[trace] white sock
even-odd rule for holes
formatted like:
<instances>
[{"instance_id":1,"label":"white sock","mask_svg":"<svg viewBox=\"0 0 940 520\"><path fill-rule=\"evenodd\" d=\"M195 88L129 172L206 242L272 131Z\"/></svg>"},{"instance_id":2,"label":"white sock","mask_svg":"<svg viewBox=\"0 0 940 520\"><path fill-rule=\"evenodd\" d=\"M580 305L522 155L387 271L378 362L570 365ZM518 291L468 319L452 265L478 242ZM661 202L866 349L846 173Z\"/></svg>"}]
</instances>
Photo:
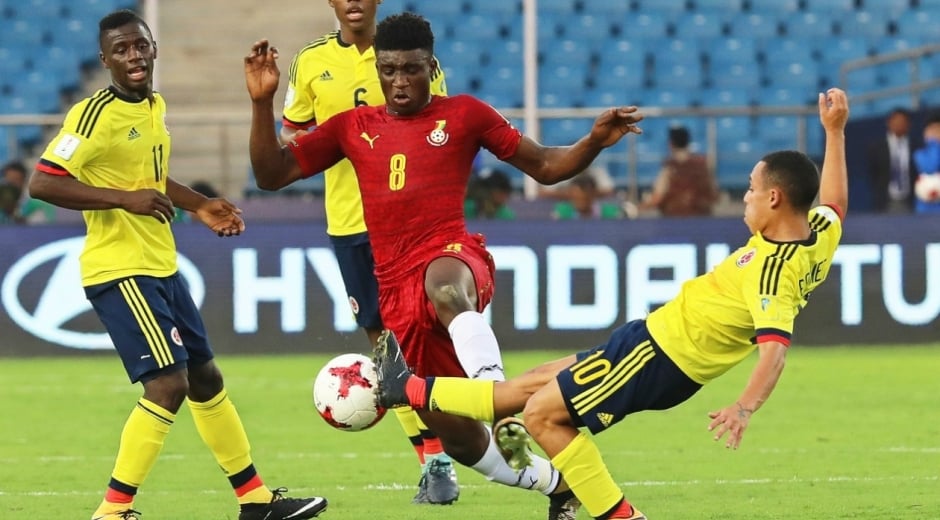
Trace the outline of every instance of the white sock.
<instances>
[{"instance_id":1,"label":"white sock","mask_svg":"<svg viewBox=\"0 0 940 520\"><path fill-rule=\"evenodd\" d=\"M482 314L474 311L466 311L457 315L451 322L448 328L455 350L458 359L463 369L471 379L481 379L499 381L505 380L499 345L492 329L486 322Z\"/></svg>"},{"instance_id":2,"label":"white sock","mask_svg":"<svg viewBox=\"0 0 940 520\"><path fill-rule=\"evenodd\" d=\"M538 491L545 495L549 495L557 488L560 478L559 472L553 467L549 461L532 453L531 456L532 464L521 471L517 471L510 467L502 456L491 435L490 441L483 457L475 464L471 468L481 474L488 480L497 482L505 485Z\"/></svg>"}]
</instances>

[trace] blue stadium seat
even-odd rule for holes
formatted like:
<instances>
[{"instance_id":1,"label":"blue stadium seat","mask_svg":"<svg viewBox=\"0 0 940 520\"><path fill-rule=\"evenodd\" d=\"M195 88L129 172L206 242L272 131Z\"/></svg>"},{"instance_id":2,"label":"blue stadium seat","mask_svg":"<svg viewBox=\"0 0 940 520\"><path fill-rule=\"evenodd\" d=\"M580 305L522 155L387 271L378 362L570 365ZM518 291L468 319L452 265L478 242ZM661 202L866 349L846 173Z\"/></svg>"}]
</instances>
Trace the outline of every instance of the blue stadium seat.
<instances>
[{"instance_id":1,"label":"blue stadium seat","mask_svg":"<svg viewBox=\"0 0 940 520\"><path fill-rule=\"evenodd\" d=\"M798 145L798 120L796 116L773 116L769 117L761 117L757 125L757 138L762 144L764 150L796 149Z\"/></svg>"},{"instance_id":2,"label":"blue stadium seat","mask_svg":"<svg viewBox=\"0 0 940 520\"><path fill-rule=\"evenodd\" d=\"M909 60L897 61L879 64L875 67L878 73L879 83L882 87L892 87L908 85L913 82L913 71Z\"/></svg>"},{"instance_id":3,"label":"blue stadium seat","mask_svg":"<svg viewBox=\"0 0 940 520\"><path fill-rule=\"evenodd\" d=\"M752 12L740 13L731 15L728 19L726 25L728 31L728 35L743 38L756 38L763 39L775 37L779 32L779 23L775 17Z\"/></svg>"},{"instance_id":4,"label":"blue stadium seat","mask_svg":"<svg viewBox=\"0 0 940 520\"><path fill-rule=\"evenodd\" d=\"M814 51L808 46L804 40L793 38L773 38L764 42L762 52L765 64L772 69L785 68L793 64L800 64L807 65L815 63Z\"/></svg>"},{"instance_id":5,"label":"blue stadium seat","mask_svg":"<svg viewBox=\"0 0 940 520\"><path fill-rule=\"evenodd\" d=\"M874 38L888 35L888 24L885 18L878 16L874 16L870 13L866 11L854 11L840 16L836 23L839 35L852 37L853 36Z\"/></svg>"},{"instance_id":6,"label":"blue stadium seat","mask_svg":"<svg viewBox=\"0 0 940 520\"><path fill-rule=\"evenodd\" d=\"M519 68L523 68L523 49L522 45L519 41L511 40L492 42L492 44L486 46L484 60L489 67L496 67L509 66Z\"/></svg>"},{"instance_id":7,"label":"blue stadium seat","mask_svg":"<svg viewBox=\"0 0 940 520\"><path fill-rule=\"evenodd\" d=\"M656 66L653 82L656 87L671 89L698 89L704 84L704 75L699 64L689 64L675 63L664 66Z\"/></svg>"},{"instance_id":8,"label":"blue stadium seat","mask_svg":"<svg viewBox=\"0 0 940 520\"><path fill-rule=\"evenodd\" d=\"M52 32L51 37L51 44L57 46L74 49L82 61L82 65L86 66L94 64L97 59L98 46L97 35L97 21L92 23L74 19L66 22L57 30Z\"/></svg>"},{"instance_id":9,"label":"blue stadium seat","mask_svg":"<svg viewBox=\"0 0 940 520\"><path fill-rule=\"evenodd\" d=\"M34 69L48 71L47 79L56 83L59 89L74 91L80 87L81 79L81 62L77 52L68 47L54 46L44 46L33 49L30 59Z\"/></svg>"},{"instance_id":10,"label":"blue stadium seat","mask_svg":"<svg viewBox=\"0 0 940 520\"><path fill-rule=\"evenodd\" d=\"M567 65L558 65L550 67L540 67L538 73L538 84L540 99L545 95L544 101L548 103L541 106L566 107L576 107L583 106L584 90L586 86L587 70L586 66L578 62L572 62Z\"/></svg>"},{"instance_id":11,"label":"blue stadium seat","mask_svg":"<svg viewBox=\"0 0 940 520\"><path fill-rule=\"evenodd\" d=\"M443 68L445 72L445 79L447 91L449 95L453 95L463 93L474 94L476 89L476 84L480 82L477 77L472 75L473 71L463 68L452 67L445 64Z\"/></svg>"},{"instance_id":12,"label":"blue stadium seat","mask_svg":"<svg viewBox=\"0 0 940 520\"><path fill-rule=\"evenodd\" d=\"M865 67L863 68L855 69L848 71L846 78L846 85L843 85L851 91L862 92L879 88L880 84L880 79L876 67Z\"/></svg>"},{"instance_id":13,"label":"blue stadium seat","mask_svg":"<svg viewBox=\"0 0 940 520\"><path fill-rule=\"evenodd\" d=\"M753 61L748 61L744 62L736 63L731 62L727 63L720 62L709 65L709 82L712 87L719 88L747 88L751 89L759 87L762 81L762 75L759 65Z\"/></svg>"},{"instance_id":14,"label":"blue stadium seat","mask_svg":"<svg viewBox=\"0 0 940 520\"><path fill-rule=\"evenodd\" d=\"M576 17L565 25L565 38L607 43L611 37L611 18L604 16L598 16L587 14ZM614 23L619 23L615 19Z\"/></svg>"},{"instance_id":15,"label":"blue stadium seat","mask_svg":"<svg viewBox=\"0 0 940 520\"><path fill-rule=\"evenodd\" d=\"M522 6L520 0L477 0L468 4L471 13L485 16L491 19L503 21L510 20L511 18L519 16L522 11Z\"/></svg>"},{"instance_id":16,"label":"blue stadium seat","mask_svg":"<svg viewBox=\"0 0 940 520\"><path fill-rule=\"evenodd\" d=\"M12 96L22 98L27 104L27 108L30 113L54 113L61 110L61 95L60 88L54 77L55 71L38 70L20 75L17 81L10 86Z\"/></svg>"},{"instance_id":17,"label":"blue stadium seat","mask_svg":"<svg viewBox=\"0 0 940 520\"><path fill-rule=\"evenodd\" d=\"M908 38L921 40L925 43L935 43L940 36L940 28L937 24L937 13L940 9L940 5L930 8L924 6L922 0L920 10L909 10L899 15L896 20L897 35Z\"/></svg>"},{"instance_id":18,"label":"blue stadium seat","mask_svg":"<svg viewBox=\"0 0 940 520\"><path fill-rule=\"evenodd\" d=\"M656 89L647 90L644 95L644 104L649 105L666 108L679 107L685 107L698 104L697 96L692 94L698 92L698 90L679 88L666 89L664 88L654 88Z\"/></svg>"},{"instance_id":19,"label":"blue stadium seat","mask_svg":"<svg viewBox=\"0 0 940 520\"><path fill-rule=\"evenodd\" d=\"M809 11L824 11L842 13L856 10L856 4L855 0L804 0L804 10Z\"/></svg>"},{"instance_id":20,"label":"blue stadium seat","mask_svg":"<svg viewBox=\"0 0 940 520\"><path fill-rule=\"evenodd\" d=\"M918 40L907 38L905 34L901 36L886 36L881 38L877 38L869 40L871 44L871 54L880 54L893 53L901 51L905 51L924 44L934 42L922 42Z\"/></svg>"},{"instance_id":21,"label":"blue stadium seat","mask_svg":"<svg viewBox=\"0 0 940 520\"><path fill-rule=\"evenodd\" d=\"M731 37L727 38L719 38L707 41L706 56L707 60L710 64L727 63L743 63L745 62L756 63L758 59L758 50L754 40Z\"/></svg>"},{"instance_id":22,"label":"blue stadium seat","mask_svg":"<svg viewBox=\"0 0 940 520\"><path fill-rule=\"evenodd\" d=\"M618 65L623 65L634 69L637 74L642 73L642 69L645 65L647 59L646 48L638 42L631 39L620 39L609 42L605 45L600 46L597 50L599 59L598 65L600 69L608 69Z\"/></svg>"},{"instance_id":23,"label":"blue stadium seat","mask_svg":"<svg viewBox=\"0 0 940 520\"><path fill-rule=\"evenodd\" d=\"M788 15L781 19L781 30L787 37L807 40L819 38L828 38L833 36L835 28L833 21L828 12L795 12Z\"/></svg>"},{"instance_id":24,"label":"blue stadium seat","mask_svg":"<svg viewBox=\"0 0 940 520\"><path fill-rule=\"evenodd\" d=\"M662 41L658 44L654 44L650 47L658 51L652 53L651 56L654 67L668 66L678 64L690 66L701 64L701 50L698 40L679 38L674 38Z\"/></svg>"},{"instance_id":25,"label":"blue stadium seat","mask_svg":"<svg viewBox=\"0 0 940 520\"><path fill-rule=\"evenodd\" d=\"M751 118L747 116L728 116L726 117L720 117L716 120L717 134L717 143L720 151L724 149L730 150L736 148L739 142L748 142L753 132L753 126Z\"/></svg>"},{"instance_id":26,"label":"blue stadium seat","mask_svg":"<svg viewBox=\"0 0 940 520\"><path fill-rule=\"evenodd\" d=\"M666 17L661 13L641 11L630 20L627 32L624 36L633 38L646 39L664 38L669 36L669 23Z\"/></svg>"},{"instance_id":27,"label":"blue stadium seat","mask_svg":"<svg viewBox=\"0 0 940 520\"><path fill-rule=\"evenodd\" d=\"M575 11L578 3L577 0L539 0L537 5L539 10L539 15L544 11L549 11L569 15Z\"/></svg>"},{"instance_id":28,"label":"blue stadium seat","mask_svg":"<svg viewBox=\"0 0 940 520\"><path fill-rule=\"evenodd\" d=\"M796 12L800 9L799 0L748 0L748 4L750 12L776 16L777 17L786 16Z\"/></svg>"},{"instance_id":29,"label":"blue stadium seat","mask_svg":"<svg viewBox=\"0 0 940 520\"><path fill-rule=\"evenodd\" d=\"M407 9L424 16L433 16L443 18L448 18L456 21L460 19L464 13L464 2L451 0L452 1L437 1L429 2L425 1L421 2L415 1L410 3ZM381 8L383 12L388 7L384 5ZM393 12L389 10L390 15Z\"/></svg>"},{"instance_id":30,"label":"blue stadium seat","mask_svg":"<svg viewBox=\"0 0 940 520\"><path fill-rule=\"evenodd\" d=\"M0 18L0 41L5 45L14 45L19 47L34 46L39 46L45 44L46 40L45 25L34 19L16 18L12 19L6 18Z\"/></svg>"},{"instance_id":31,"label":"blue stadium seat","mask_svg":"<svg viewBox=\"0 0 940 520\"><path fill-rule=\"evenodd\" d=\"M542 68L550 68L577 64L584 67L588 66L592 63L594 58L592 49L583 41L571 39L565 39L561 40L554 40L546 43L544 47L540 47L541 61Z\"/></svg>"},{"instance_id":32,"label":"blue stadium seat","mask_svg":"<svg viewBox=\"0 0 940 520\"><path fill-rule=\"evenodd\" d=\"M765 70L765 78L769 86L802 88L811 91L820 88L820 76L818 66L816 62L792 62L778 65L771 70Z\"/></svg>"},{"instance_id":33,"label":"blue stadium seat","mask_svg":"<svg viewBox=\"0 0 940 520\"><path fill-rule=\"evenodd\" d=\"M467 68L469 72L480 66L480 56L487 47L484 43L474 40L451 40L435 45L435 55L444 67Z\"/></svg>"},{"instance_id":34,"label":"blue stadium seat","mask_svg":"<svg viewBox=\"0 0 940 520\"><path fill-rule=\"evenodd\" d=\"M489 43L500 38L500 26L493 23L485 17L480 15L471 15L464 17L458 17L453 20L453 32L452 37L456 40L472 40ZM424 2L428 4L448 3L450 2Z\"/></svg>"},{"instance_id":35,"label":"blue stadium seat","mask_svg":"<svg viewBox=\"0 0 940 520\"><path fill-rule=\"evenodd\" d=\"M912 8L910 0L864 0L862 9L876 17L880 17L884 19L893 19L902 13Z\"/></svg>"},{"instance_id":36,"label":"blue stadium seat","mask_svg":"<svg viewBox=\"0 0 940 520\"><path fill-rule=\"evenodd\" d=\"M693 0L694 9L698 12L708 12L724 14L743 11L745 2L742 0Z\"/></svg>"},{"instance_id":37,"label":"blue stadium seat","mask_svg":"<svg viewBox=\"0 0 940 520\"><path fill-rule=\"evenodd\" d=\"M572 144L585 135L590 132L593 124L593 119L589 118L581 118L573 119L565 118L563 119L543 119L541 122L541 140L544 144L552 146L559 146Z\"/></svg>"},{"instance_id":38,"label":"blue stadium seat","mask_svg":"<svg viewBox=\"0 0 940 520\"><path fill-rule=\"evenodd\" d=\"M597 73L591 79L595 89L604 92L619 92L621 97L625 97L629 99L636 100L636 91L645 87L647 83L647 79L644 73L643 69L639 69L625 65L615 65L608 68L599 68Z\"/></svg>"},{"instance_id":39,"label":"blue stadium seat","mask_svg":"<svg viewBox=\"0 0 940 520\"><path fill-rule=\"evenodd\" d=\"M752 88L713 88L703 89L700 102L702 106L708 108L743 107L752 105L756 102L763 102L763 97L754 98Z\"/></svg>"},{"instance_id":40,"label":"blue stadium seat","mask_svg":"<svg viewBox=\"0 0 940 520\"><path fill-rule=\"evenodd\" d=\"M724 34L725 28L725 21L726 14L721 14L714 12L687 12L676 19L675 24L677 35L686 38L696 38L707 39L720 37Z\"/></svg>"},{"instance_id":41,"label":"blue stadium seat","mask_svg":"<svg viewBox=\"0 0 940 520\"><path fill-rule=\"evenodd\" d=\"M596 1L587 1L581 3L583 14L604 17L616 23L629 23L628 19L631 15L629 2L625 1L598 2Z\"/></svg>"},{"instance_id":42,"label":"blue stadium seat","mask_svg":"<svg viewBox=\"0 0 940 520\"><path fill-rule=\"evenodd\" d=\"M484 98L492 105L499 108L517 108L523 106L523 70L519 67L509 67L486 68L482 77L481 86L478 95Z\"/></svg>"},{"instance_id":43,"label":"blue stadium seat","mask_svg":"<svg viewBox=\"0 0 940 520\"><path fill-rule=\"evenodd\" d=\"M787 106L806 105L810 103L810 97L815 103L815 91L796 88L778 87L768 87L760 89L757 100L758 105L769 107Z\"/></svg>"},{"instance_id":44,"label":"blue stadium seat","mask_svg":"<svg viewBox=\"0 0 940 520\"><path fill-rule=\"evenodd\" d=\"M634 0L634 8L635 12L641 15L656 15L664 18L668 20L673 20L687 11L685 2L679 1L647 0ZM603 4L614 3L612 2L599 2ZM632 34L632 25L630 31Z\"/></svg>"},{"instance_id":45,"label":"blue stadium seat","mask_svg":"<svg viewBox=\"0 0 940 520\"><path fill-rule=\"evenodd\" d=\"M829 74L831 80L837 79L836 77L840 66L847 61L864 58L869 55L869 39L858 37L833 37L821 41L816 47L823 72Z\"/></svg>"}]
</instances>

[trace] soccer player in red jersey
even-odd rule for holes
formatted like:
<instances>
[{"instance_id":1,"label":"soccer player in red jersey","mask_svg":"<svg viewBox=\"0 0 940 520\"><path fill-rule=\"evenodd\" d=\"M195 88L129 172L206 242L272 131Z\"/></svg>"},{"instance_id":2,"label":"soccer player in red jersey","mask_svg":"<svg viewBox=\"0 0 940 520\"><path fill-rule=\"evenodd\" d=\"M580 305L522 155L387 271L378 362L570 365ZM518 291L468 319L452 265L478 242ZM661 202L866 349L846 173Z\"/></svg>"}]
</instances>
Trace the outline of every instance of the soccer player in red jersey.
<instances>
[{"instance_id":1,"label":"soccer player in red jersey","mask_svg":"<svg viewBox=\"0 0 940 520\"><path fill-rule=\"evenodd\" d=\"M401 340L408 365L419 375L504 379L495 336L481 313L492 297L494 265L481 236L467 233L462 206L474 156L483 148L544 184L553 184L583 171L604 148L614 145L627 133L642 133L636 124L643 118L635 106L607 109L596 119L590 133L571 146L548 148L523 135L489 105L469 95L442 97L430 95L430 81L437 64L433 57L433 34L429 25L421 16L405 13L387 18L378 25L374 43L379 77L386 103L376 107L363 106L337 115L281 148L274 126L273 98L279 84L276 49L264 39L255 43L245 61L246 82L252 103L250 155L258 186L273 191L348 158L354 166L362 195L364 215L373 247L381 313L385 326ZM549 496L565 487L551 464L514 442L515 453L506 460L486 428L477 421L422 410L421 418L441 439L449 456L489 478L504 484L538 490ZM575 518L559 510L558 518Z\"/></svg>"}]
</instances>

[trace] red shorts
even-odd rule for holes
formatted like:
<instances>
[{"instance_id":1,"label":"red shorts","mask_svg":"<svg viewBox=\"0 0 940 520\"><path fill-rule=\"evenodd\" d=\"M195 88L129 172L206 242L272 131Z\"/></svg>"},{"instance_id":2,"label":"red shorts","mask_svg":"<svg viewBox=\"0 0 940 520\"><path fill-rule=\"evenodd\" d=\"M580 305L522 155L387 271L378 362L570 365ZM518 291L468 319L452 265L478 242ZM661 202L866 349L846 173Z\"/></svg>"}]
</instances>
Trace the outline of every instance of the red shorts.
<instances>
[{"instance_id":1,"label":"red shorts","mask_svg":"<svg viewBox=\"0 0 940 520\"><path fill-rule=\"evenodd\" d=\"M421 268L413 270L411 274L386 282L380 280L379 297L380 311L384 325L395 333L409 367L417 376L444 376L467 377L458 360L448 331L438 319L434 308L425 292L425 272L429 264L437 258L451 256L460 259L471 269L477 289L477 311L481 312L493 297L495 265L491 255L485 248L485 239L482 234L469 235L440 249L429 251L420 261Z\"/></svg>"}]
</instances>

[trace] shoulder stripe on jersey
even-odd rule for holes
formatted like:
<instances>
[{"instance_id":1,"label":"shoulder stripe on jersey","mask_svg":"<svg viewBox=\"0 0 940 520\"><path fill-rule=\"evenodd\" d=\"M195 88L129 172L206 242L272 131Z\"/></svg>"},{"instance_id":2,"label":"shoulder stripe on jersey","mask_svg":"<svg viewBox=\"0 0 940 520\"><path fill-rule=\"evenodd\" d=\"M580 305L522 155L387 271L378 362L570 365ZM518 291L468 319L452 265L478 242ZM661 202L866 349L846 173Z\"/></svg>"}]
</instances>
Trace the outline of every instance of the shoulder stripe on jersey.
<instances>
[{"instance_id":1,"label":"shoulder stripe on jersey","mask_svg":"<svg viewBox=\"0 0 940 520\"><path fill-rule=\"evenodd\" d=\"M295 78L301 55L310 50L325 45L331 41L336 40L339 34L338 30L320 37L308 43L298 51L290 67L289 74L289 80L292 84Z\"/></svg>"},{"instance_id":2,"label":"shoulder stripe on jersey","mask_svg":"<svg viewBox=\"0 0 940 520\"><path fill-rule=\"evenodd\" d=\"M810 226L814 231L819 232L825 231L831 224L831 221L822 215L817 213L810 221Z\"/></svg>"},{"instance_id":3,"label":"shoulder stripe on jersey","mask_svg":"<svg viewBox=\"0 0 940 520\"><path fill-rule=\"evenodd\" d=\"M84 108L75 130L79 134L86 138L90 138L99 117L105 106L116 99L116 95L109 90L103 89L95 94Z\"/></svg>"},{"instance_id":4,"label":"shoulder stripe on jersey","mask_svg":"<svg viewBox=\"0 0 940 520\"><path fill-rule=\"evenodd\" d=\"M764 260L759 284L760 294L773 295L777 293L779 282L781 272L786 261L791 259L797 250L799 244L777 244L775 251Z\"/></svg>"}]
</instances>

